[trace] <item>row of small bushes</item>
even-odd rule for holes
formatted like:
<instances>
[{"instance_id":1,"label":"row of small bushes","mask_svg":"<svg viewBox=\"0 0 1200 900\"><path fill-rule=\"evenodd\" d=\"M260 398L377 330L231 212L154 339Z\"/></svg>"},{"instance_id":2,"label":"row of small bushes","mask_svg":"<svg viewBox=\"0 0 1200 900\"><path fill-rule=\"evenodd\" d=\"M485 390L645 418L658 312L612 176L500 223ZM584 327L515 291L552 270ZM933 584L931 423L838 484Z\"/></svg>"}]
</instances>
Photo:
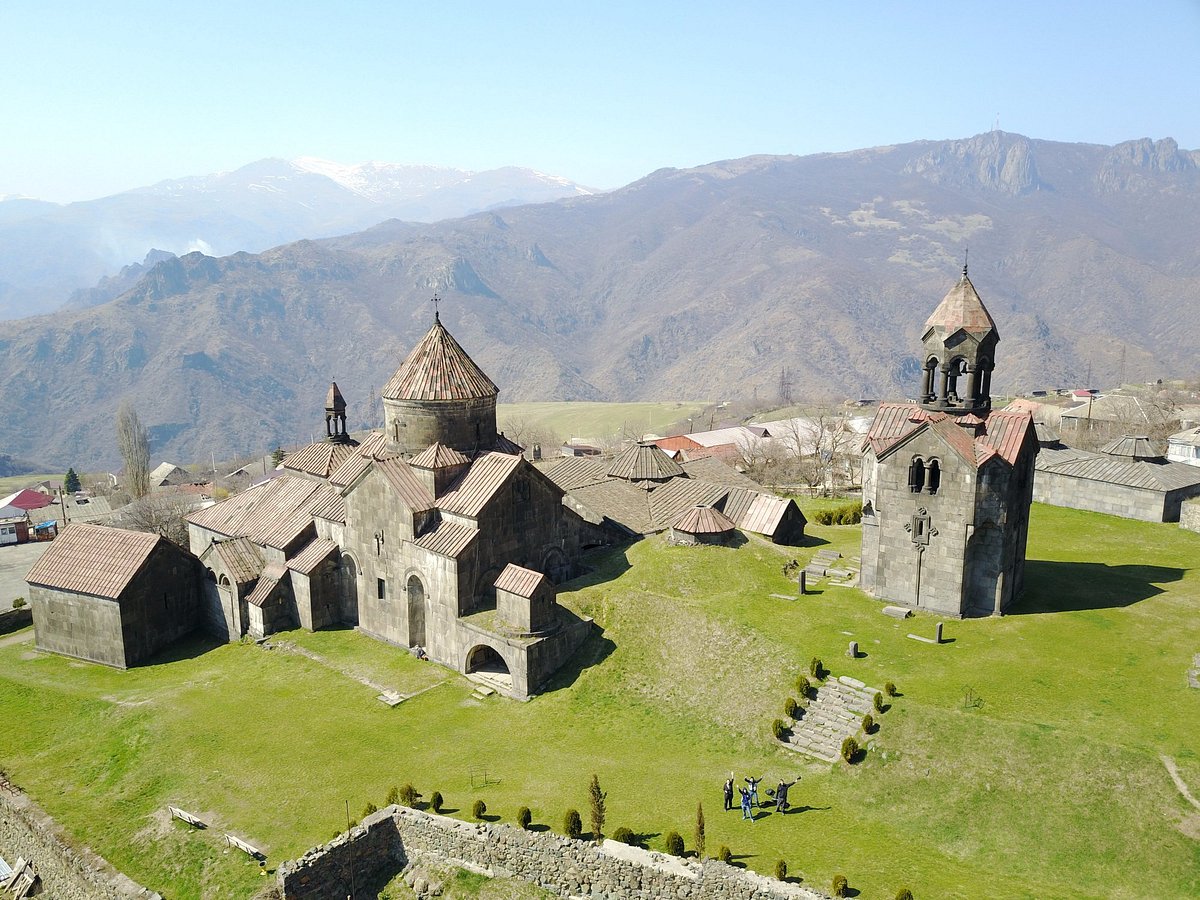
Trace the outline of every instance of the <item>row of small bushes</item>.
<instances>
[{"instance_id":1,"label":"row of small bushes","mask_svg":"<svg viewBox=\"0 0 1200 900\"><path fill-rule=\"evenodd\" d=\"M820 510L813 513L811 519L814 523L822 525L853 525L861 523L863 504L860 500L835 507Z\"/></svg>"}]
</instances>

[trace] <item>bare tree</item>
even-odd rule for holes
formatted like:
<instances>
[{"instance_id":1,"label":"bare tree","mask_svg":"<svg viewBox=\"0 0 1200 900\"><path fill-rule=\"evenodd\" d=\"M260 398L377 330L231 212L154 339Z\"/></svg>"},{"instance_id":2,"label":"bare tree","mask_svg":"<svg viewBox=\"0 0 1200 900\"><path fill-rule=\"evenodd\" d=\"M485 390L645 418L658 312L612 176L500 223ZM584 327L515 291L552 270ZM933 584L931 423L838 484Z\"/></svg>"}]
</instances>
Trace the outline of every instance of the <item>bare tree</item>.
<instances>
[{"instance_id":1,"label":"bare tree","mask_svg":"<svg viewBox=\"0 0 1200 900\"><path fill-rule=\"evenodd\" d=\"M130 402L126 399L122 401L117 414L116 423L117 444L124 463L126 486L132 497L140 499L149 493L150 458L148 431Z\"/></svg>"},{"instance_id":2,"label":"bare tree","mask_svg":"<svg viewBox=\"0 0 1200 900\"><path fill-rule=\"evenodd\" d=\"M165 490L145 495L121 508L115 516L117 526L132 530L158 534L183 548L188 546L187 514L195 507L195 496L181 491Z\"/></svg>"}]
</instances>

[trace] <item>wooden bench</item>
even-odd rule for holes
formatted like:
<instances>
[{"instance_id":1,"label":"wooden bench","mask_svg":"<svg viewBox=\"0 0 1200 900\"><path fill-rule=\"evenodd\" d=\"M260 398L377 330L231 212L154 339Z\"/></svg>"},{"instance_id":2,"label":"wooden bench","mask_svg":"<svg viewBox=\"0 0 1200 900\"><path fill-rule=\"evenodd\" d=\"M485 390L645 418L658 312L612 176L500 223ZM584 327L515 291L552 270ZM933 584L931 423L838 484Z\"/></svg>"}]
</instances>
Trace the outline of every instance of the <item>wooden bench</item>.
<instances>
[{"instance_id":1,"label":"wooden bench","mask_svg":"<svg viewBox=\"0 0 1200 900\"><path fill-rule=\"evenodd\" d=\"M227 833L224 836L228 845L241 850L256 860L265 860L266 854L247 842Z\"/></svg>"},{"instance_id":2,"label":"wooden bench","mask_svg":"<svg viewBox=\"0 0 1200 900\"><path fill-rule=\"evenodd\" d=\"M168 805L168 808L173 818L176 818L197 829L203 829L208 828L206 824L196 816L176 807Z\"/></svg>"}]
</instances>

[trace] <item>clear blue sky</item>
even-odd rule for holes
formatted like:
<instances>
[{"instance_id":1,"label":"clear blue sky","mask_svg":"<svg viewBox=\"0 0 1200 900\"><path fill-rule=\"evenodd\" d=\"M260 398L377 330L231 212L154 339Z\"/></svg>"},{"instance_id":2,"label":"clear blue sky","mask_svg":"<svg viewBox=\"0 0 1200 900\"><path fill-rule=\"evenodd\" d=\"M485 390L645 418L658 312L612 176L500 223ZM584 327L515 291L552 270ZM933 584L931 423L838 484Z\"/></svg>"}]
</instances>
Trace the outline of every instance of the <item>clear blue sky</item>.
<instances>
[{"instance_id":1,"label":"clear blue sky","mask_svg":"<svg viewBox=\"0 0 1200 900\"><path fill-rule=\"evenodd\" d=\"M1111 143L1141 137L1175 137L1184 148L1200 149L1200 0L1053 3L787 2L538 2L302 2L112 3L3 1L0 6L0 191L62 201L95 197L169 178L231 169L262 157L312 155L351 164L371 159L480 169L512 164L559 174L602 189L622 185L660 167L682 167L757 153L815 153L926 139L965 137L991 128L998 114L1001 128L1043 139Z\"/></svg>"}]
</instances>

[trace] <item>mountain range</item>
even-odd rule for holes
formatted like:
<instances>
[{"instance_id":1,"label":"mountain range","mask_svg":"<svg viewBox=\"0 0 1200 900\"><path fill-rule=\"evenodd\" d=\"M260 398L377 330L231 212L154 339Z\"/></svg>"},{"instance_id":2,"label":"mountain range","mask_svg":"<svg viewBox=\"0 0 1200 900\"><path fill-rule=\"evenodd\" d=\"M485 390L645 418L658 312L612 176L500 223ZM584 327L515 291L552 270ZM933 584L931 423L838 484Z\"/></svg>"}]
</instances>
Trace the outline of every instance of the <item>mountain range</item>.
<instances>
[{"instance_id":1,"label":"mountain range","mask_svg":"<svg viewBox=\"0 0 1200 900\"><path fill-rule=\"evenodd\" d=\"M179 255L195 250L219 257L240 251L257 252L294 240L355 232L392 218L425 223L475 212L592 193L567 179L514 167L477 172L449 168L372 162L353 166L308 157L292 160L264 159L230 172L165 181L103 198L61 205L23 198L0 199L0 320L49 312L65 303L76 306L97 299L89 290L103 279L117 276L122 267L139 264L152 249ZM112 299L101 285L100 298Z\"/></svg>"},{"instance_id":2,"label":"mountain range","mask_svg":"<svg viewBox=\"0 0 1200 900\"><path fill-rule=\"evenodd\" d=\"M349 402L352 427L374 418L372 398L432 321L431 296L440 295L442 321L502 389L501 400L775 399L785 379L796 397L906 397L916 390L921 324L958 277L969 248L970 274L1001 333L993 392L1095 384L1197 375L1200 324L1200 155L1164 138L1109 146L1055 143L997 131L962 140L932 141L805 157L761 156L656 172L618 191L509 208L431 224L387 222L358 233L217 258L195 252L157 262L125 294L99 306L0 324L0 412L10 424L2 452L85 469L115 462L112 417L121 398L129 396L153 431L155 459L188 460L256 451L323 433L323 397L335 378Z\"/></svg>"}]
</instances>

